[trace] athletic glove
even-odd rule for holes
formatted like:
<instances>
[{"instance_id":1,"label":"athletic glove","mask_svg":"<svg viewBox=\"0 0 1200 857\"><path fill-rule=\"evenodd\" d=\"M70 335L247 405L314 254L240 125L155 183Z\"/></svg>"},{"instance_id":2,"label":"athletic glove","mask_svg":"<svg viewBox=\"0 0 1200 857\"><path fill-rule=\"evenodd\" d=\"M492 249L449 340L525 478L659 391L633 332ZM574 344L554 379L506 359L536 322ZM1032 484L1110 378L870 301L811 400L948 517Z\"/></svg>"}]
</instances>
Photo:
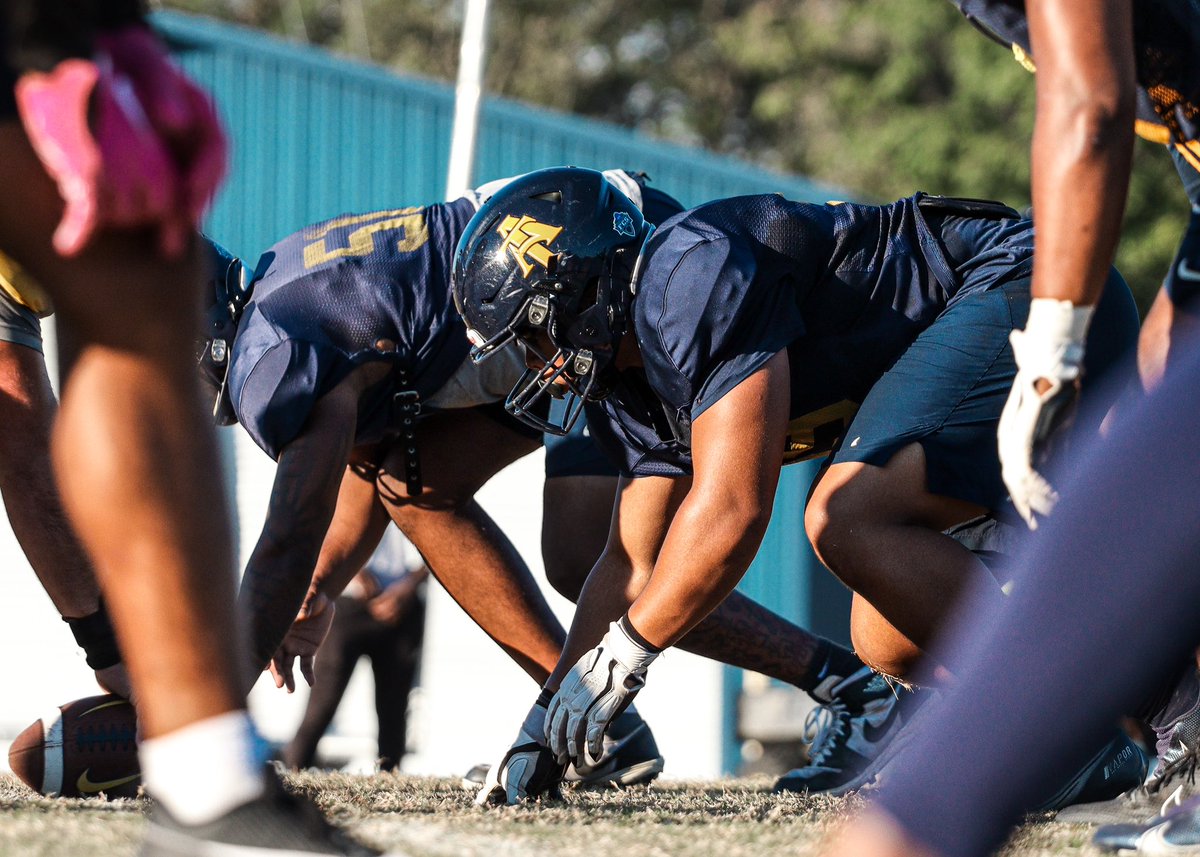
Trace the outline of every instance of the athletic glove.
<instances>
[{"instance_id":1,"label":"athletic glove","mask_svg":"<svg viewBox=\"0 0 1200 857\"><path fill-rule=\"evenodd\" d=\"M611 721L624 711L644 685L647 668L661 652L642 639L625 617L612 624L600 645L580 658L567 675L549 707L546 734L547 742L560 763L574 762L577 767L593 767L602 759L604 735Z\"/></svg>"},{"instance_id":2,"label":"athletic glove","mask_svg":"<svg viewBox=\"0 0 1200 857\"><path fill-rule=\"evenodd\" d=\"M566 766L558 762L543 741L547 711L545 704L539 701L529 711L513 745L498 764L491 767L475 801L477 805L512 805L545 795L552 799L559 799L561 795L559 788Z\"/></svg>"},{"instance_id":3,"label":"athletic glove","mask_svg":"<svg viewBox=\"0 0 1200 857\"><path fill-rule=\"evenodd\" d=\"M1025 330L1013 330L1010 336L1017 370L1012 389L1000 419L998 437L1002 475L1014 506L1031 529L1037 529L1039 517L1049 515L1058 499L1057 493L1044 474L1052 449L1074 418L1082 372L1086 333L1094 308L1089 306L1076 306L1068 301L1033 299Z\"/></svg>"},{"instance_id":4,"label":"athletic glove","mask_svg":"<svg viewBox=\"0 0 1200 857\"><path fill-rule=\"evenodd\" d=\"M225 167L225 140L208 97L171 63L160 41L141 23L98 35L93 59L66 59L48 73L26 72L15 86L18 109L32 147L55 182L65 203L64 215L54 235L54 248L67 257L83 251L98 228L156 228L161 252L168 257L178 256L188 246L198 220L221 180Z\"/></svg>"}]
</instances>

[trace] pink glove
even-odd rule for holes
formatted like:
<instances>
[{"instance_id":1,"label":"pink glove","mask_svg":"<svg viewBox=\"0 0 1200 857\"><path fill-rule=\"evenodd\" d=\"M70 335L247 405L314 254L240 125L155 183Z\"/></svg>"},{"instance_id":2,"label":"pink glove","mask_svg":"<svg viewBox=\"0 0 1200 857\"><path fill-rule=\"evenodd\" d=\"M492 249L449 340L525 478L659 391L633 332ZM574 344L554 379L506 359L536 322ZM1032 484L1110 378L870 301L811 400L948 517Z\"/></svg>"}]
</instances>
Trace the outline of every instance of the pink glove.
<instances>
[{"instance_id":1,"label":"pink glove","mask_svg":"<svg viewBox=\"0 0 1200 857\"><path fill-rule=\"evenodd\" d=\"M224 172L225 141L207 97L170 63L160 43L144 26L136 25L98 37L96 60L69 59L47 74L28 71L18 82L16 90L19 111L34 150L57 185L65 203L64 215L54 235L54 247L66 257L82 252L98 227L157 227L161 252L170 258L183 252L204 208L217 187Z\"/></svg>"}]
</instances>

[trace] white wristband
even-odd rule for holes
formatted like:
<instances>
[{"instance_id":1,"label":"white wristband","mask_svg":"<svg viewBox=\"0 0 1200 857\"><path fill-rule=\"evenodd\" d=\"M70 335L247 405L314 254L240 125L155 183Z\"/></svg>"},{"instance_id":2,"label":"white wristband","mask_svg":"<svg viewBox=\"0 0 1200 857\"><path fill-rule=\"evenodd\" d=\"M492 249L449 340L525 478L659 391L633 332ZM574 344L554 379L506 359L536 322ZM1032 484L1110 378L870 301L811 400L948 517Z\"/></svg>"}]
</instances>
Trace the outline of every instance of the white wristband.
<instances>
[{"instance_id":1,"label":"white wristband","mask_svg":"<svg viewBox=\"0 0 1200 857\"><path fill-rule=\"evenodd\" d=\"M1070 302L1044 298L1034 298L1031 303L1027 323L1023 331L1013 331L1011 339L1015 356L1019 369L1032 377L1041 377L1051 380L1072 380L1080 376L1087 332L1095 308L1091 306L1078 306Z\"/></svg>"},{"instance_id":2,"label":"white wristband","mask_svg":"<svg viewBox=\"0 0 1200 857\"><path fill-rule=\"evenodd\" d=\"M628 670L632 673L643 671L655 660L660 653L646 648L629 636L619 622L612 622L602 644L605 651L608 655L618 661Z\"/></svg>"}]
</instances>

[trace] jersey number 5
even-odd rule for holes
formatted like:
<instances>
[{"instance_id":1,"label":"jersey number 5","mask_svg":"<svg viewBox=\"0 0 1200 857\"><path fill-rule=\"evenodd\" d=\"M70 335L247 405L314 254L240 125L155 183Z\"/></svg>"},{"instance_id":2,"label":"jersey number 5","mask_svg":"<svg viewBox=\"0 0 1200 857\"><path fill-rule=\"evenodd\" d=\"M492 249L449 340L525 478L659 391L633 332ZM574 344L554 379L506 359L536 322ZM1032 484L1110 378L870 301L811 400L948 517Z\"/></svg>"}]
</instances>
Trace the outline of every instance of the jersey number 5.
<instances>
[{"instance_id":1,"label":"jersey number 5","mask_svg":"<svg viewBox=\"0 0 1200 857\"><path fill-rule=\"evenodd\" d=\"M364 256L375 252L375 233L403 230L403 236L397 243L397 248L401 253L414 251L427 242L429 235L422 208L408 208L339 218L322 225L305 238L317 239L304 246L304 268L309 269L339 257ZM345 234L346 246L338 247L328 247L326 242L330 232L357 224L363 224Z\"/></svg>"}]
</instances>

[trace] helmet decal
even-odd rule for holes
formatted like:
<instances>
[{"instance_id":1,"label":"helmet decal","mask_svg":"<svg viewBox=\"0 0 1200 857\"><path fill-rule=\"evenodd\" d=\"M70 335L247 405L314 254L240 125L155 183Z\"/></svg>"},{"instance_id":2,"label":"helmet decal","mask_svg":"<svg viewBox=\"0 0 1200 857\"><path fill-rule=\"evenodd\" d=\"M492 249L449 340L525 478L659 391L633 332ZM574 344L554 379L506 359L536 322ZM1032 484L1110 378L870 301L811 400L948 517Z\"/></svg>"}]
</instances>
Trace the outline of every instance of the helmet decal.
<instances>
[{"instance_id":1,"label":"helmet decal","mask_svg":"<svg viewBox=\"0 0 1200 857\"><path fill-rule=\"evenodd\" d=\"M631 216L628 212L622 211L615 211L613 217L613 229L619 234L631 237L635 237L637 233Z\"/></svg>"},{"instance_id":2,"label":"helmet decal","mask_svg":"<svg viewBox=\"0 0 1200 857\"><path fill-rule=\"evenodd\" d=\"M562 230L561 226L557 227L542 223L527 215L520 216L510 215L503 219L497 230L505 239L499 250L506 250L514 257L521 269L524 277L528 278L536 262L548 270L552 253L547 245L557 237Z\"/></svg>"}]
</instances>

